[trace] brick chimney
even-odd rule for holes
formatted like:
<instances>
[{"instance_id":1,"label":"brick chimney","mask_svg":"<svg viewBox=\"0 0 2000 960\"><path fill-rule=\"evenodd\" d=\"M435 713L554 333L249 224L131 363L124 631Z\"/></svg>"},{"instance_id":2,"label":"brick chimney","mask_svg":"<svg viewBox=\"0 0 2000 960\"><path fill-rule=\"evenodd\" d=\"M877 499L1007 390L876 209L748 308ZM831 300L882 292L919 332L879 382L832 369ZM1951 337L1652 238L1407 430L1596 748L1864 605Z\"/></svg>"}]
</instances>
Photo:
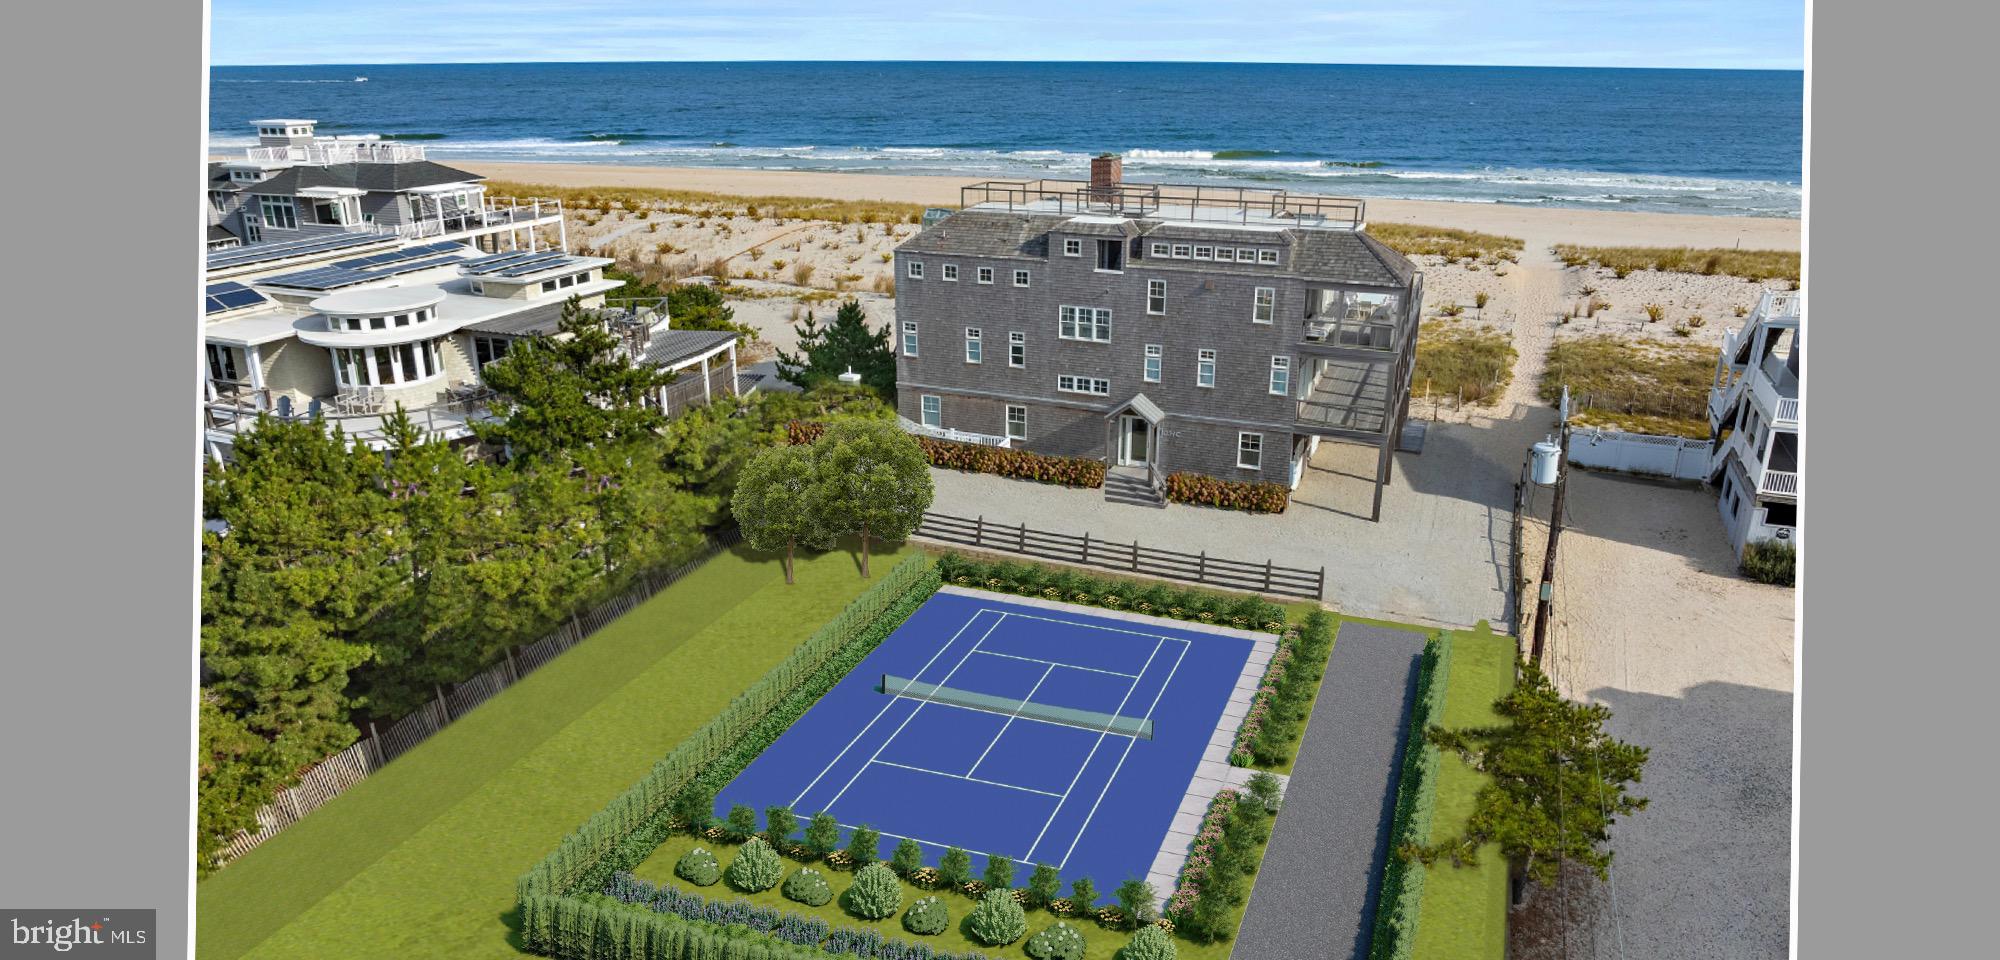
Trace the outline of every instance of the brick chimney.
<instances>
[{"instance_id":1,"label":"brick chimney","mask_svg":"<svg viewBox=\"0 0 2000 960\"><path fill-rule=\"evenodd\" d=\"M1115 192L1122 182L1122 158L1118 155L1110 153L1102 153L1092 158L1090 170L1091 174L1090 181L1093 192Z\"/></svg>"}]
</instances>

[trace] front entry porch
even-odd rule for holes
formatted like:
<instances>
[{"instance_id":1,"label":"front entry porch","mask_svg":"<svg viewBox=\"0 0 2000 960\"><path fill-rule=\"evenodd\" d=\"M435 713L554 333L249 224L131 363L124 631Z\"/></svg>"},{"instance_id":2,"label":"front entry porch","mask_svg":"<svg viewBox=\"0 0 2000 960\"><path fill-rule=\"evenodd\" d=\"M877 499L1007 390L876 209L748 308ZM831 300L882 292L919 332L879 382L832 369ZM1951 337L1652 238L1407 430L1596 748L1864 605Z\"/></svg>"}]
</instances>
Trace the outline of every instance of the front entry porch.
<instances>
[{"instance_id":1,"label":"front entry porch","mask_svg":"<svg viewBox=\"0 0 2000 960\"><path fill-rule=\"evenodd\" d=\"M1107 474L1104 488L1106 500L1155 506L1165 506L1165 474L1161 467L1162 427L1166 414L1141 392L1107 413Z\"/></svg>"}]
</instances>

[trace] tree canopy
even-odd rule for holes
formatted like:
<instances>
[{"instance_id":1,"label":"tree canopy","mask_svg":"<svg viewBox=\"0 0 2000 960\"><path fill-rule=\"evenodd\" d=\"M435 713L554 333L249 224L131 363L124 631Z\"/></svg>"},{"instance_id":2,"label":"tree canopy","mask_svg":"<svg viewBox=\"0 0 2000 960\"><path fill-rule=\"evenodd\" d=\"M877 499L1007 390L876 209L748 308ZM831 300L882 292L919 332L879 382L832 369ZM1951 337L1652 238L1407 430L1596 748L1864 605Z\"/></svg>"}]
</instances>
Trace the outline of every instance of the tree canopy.
<instances>
[{"instance_id":1,"label":"tree canopy","mask_svg":"<svg viewBox=\"0 0 2000 960\"><path fill-rule=\"evenodd\" d=\"M794 583L794 552L799 546L815 550L831 542L821 523L819 506L815 500L814 458L810 447L783 445L764 449L746 464L734 493L732 512L746 541L759 551L782 552L786 583Z\"/></svg>"},{"instance_id":2,"label":"tree canopy","mask_svg":"<svg viewBox=\"0 0 2000 960\"><path fill-rule=\"evenodd\" d=\"M833 422L812 446L814 459L813 474L822 529L832 534L854 534L860 538L863 577L869 575L869 551L872 540L902 541L915 530L934 497L928 462L916 440L892 423L878 420L847 419Z\"/></svg>"},{"instance_id":3,"label":"tree canopy","mask_svg":"<svg viewBox=\"0 0 2000 960\"><path fill-rule=\"evenodd\" d=\"M498 421L474 426L483 442L505 445L511 457L533 460L552 460L567 452L603 443L621 443L661 428L667 418L651 401L658 388L674 381L675 374L634 362L603 323L575 297L564 304L556 335L535 337L513 344L504 358L484 366L480 376L498 393L490 408Z\"/></svg>"},{"instance_id":4,"label":"tree canopy","mask_svg":"<svg viewBox=\"0 0 2000 960\"><path fill-rule=\"evenodd\" d=\"M861 382L892 403L895 395L896 363L888 327L872 331L858 301L850 299L841 304L830 324L821 326L810 311L796 327L799 351L796 355L780 351L778 357L778 373L782 379L807 389L837 381L838 375L850 369L861 376Z\"/></svg>"}]
</instances>

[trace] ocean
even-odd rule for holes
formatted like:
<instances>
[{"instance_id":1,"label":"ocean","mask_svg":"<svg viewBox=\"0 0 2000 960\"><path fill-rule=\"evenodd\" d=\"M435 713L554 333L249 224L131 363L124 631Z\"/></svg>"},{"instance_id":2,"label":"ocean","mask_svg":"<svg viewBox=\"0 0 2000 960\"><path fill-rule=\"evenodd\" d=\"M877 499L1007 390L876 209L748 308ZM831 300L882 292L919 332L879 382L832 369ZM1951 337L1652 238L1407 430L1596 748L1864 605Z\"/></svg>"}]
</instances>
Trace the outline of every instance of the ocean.
<instances>
[{"instance_id":1,"label":"ocean","mask_svg":"<svg viewBox=\"0 0 2000 960\"><path fill-rule=\"evenodd\" d=\"M715 167L1019 178L1084 176L1092 153L1121 152L1130 180L1260 186L1355 196L1754 216L1799 216L1804 78L1799 71L1139 63L749 63L576 63L214 67L210 87L211 151L231 153L254 142L250 120L269 117L317 118L322 134L389 136L424 143L431 158Z\"/></svg>"}]
</instances>

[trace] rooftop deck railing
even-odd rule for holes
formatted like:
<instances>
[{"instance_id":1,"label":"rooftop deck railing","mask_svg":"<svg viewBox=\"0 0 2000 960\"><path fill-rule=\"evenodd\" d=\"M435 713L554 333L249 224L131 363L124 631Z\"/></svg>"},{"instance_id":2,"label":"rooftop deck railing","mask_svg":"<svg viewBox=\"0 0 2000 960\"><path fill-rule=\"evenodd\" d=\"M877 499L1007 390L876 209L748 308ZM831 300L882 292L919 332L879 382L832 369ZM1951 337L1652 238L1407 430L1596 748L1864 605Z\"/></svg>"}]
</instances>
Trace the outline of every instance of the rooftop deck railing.
<instances>
[{"instance_id":1,"label":"rooftop deck railing","mask_svg":"<svg viewBox=\"0 0 2000 960\"><path fill-rule=\"evenodd\" d=\"M988 181L961 188L961 207L987 206L1019 211L1240 223L1279 223L1311 227L1357 229L1365 222L1365 204L1362 200L1263 188L1126 182L1099 186L1083 180L1044 179L1031 181Z\"/></svg>"},{"instance_id":2,"label":"rooftop deck railing","mask_svg":"<svg viewBox=\"0 0 2000 960\"><path fill-rule=\"evenodd\" d=\"M292 163L316 165L351 163L396 163L426 160L425 148L421 145L392 141L348 140L322 140L306 144L290 146L259 146L246 148L245 156L249 161L259 163Z\"/></svg>"}]
</instances>

